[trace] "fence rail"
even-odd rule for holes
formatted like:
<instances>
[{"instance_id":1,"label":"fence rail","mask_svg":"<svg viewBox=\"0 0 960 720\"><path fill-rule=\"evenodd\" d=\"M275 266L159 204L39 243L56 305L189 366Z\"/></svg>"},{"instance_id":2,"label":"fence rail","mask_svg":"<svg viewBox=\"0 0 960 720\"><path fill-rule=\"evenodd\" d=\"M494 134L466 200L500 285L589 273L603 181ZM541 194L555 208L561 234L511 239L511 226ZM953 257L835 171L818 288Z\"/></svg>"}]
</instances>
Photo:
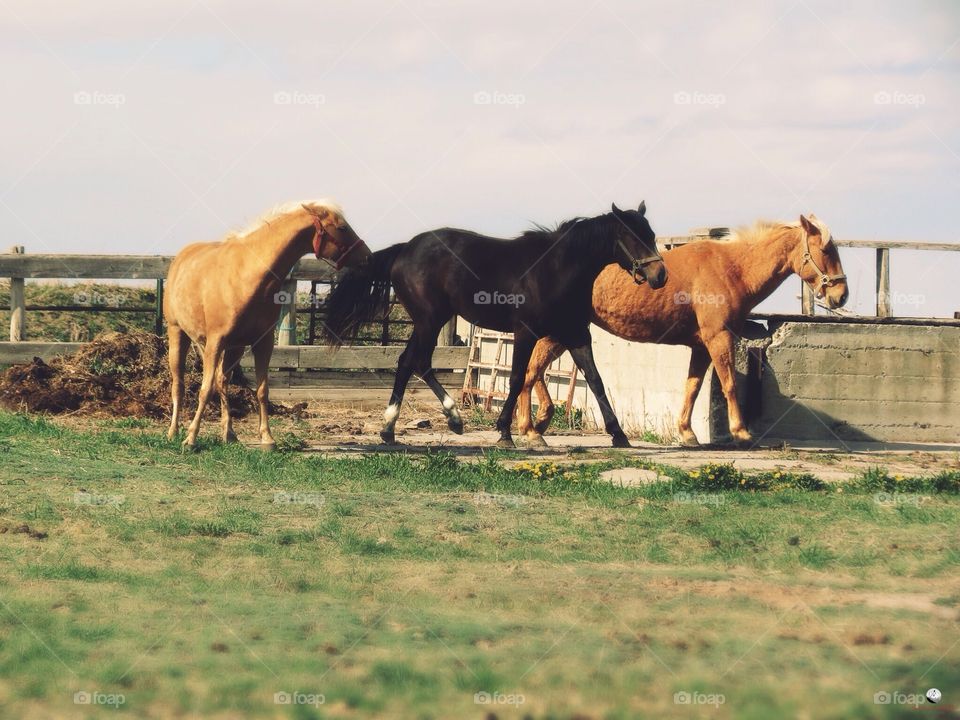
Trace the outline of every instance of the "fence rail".
<instances>
[{"instance_id":1,"label":"fence rail","mask_svg":"<svg viewBox=\"0 0 960 720\"><path fill-rule=\"evenodd\" d=\"M156 281L155 327L158 334L162 329L163 284L174 256L125 255L25 254L23 246L14 246L5 254L0 252L0 278L10 278L10 342L22 342L27 339L26 314L28 310L70 310L67 306L46 307L28 306L25 299L24 280L40 278L80 279L143 279ZM313 258L303 258L296 264L283 288L289 300L281 303L278 344L292 346L299 344L296 329L297 302L295 289L297 281L311 281L312 301L307 311L311 314L307 333L310 344L315 340L318 309L315 299L317 284L332 284L336 282L336 274L328 264ZM890 276L891 250L960 252L960 243L931 243L908 241L836 240L837 245L846 248L873 249L876 253L876 317L889 318L892 314ZM728 228L713 227L692 229L689 235L660 237L659 242L663 247L670 248L709 238L721 237L730 232ZM806 317L815 315L815 304L812 292L804 283L802 287L801 312ZM385 344L390 341L389 325L405 325L404 321L390 317L389 312L383 321L383 329L377 341ZM453 342L455 326L452 321L442 332L441 344ZM131 310L150 313L150 308L137 307ZM83 307L85 311L102 309Z\"/></svg>"}]
</instances>

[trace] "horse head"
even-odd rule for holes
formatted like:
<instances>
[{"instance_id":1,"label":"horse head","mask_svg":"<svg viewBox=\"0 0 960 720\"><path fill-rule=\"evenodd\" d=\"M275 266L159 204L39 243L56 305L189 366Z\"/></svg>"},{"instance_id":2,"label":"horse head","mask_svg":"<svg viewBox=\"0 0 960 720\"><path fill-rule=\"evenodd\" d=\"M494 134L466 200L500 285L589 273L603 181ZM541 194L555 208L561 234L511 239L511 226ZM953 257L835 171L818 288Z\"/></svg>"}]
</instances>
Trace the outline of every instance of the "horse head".
<instances>
[{"instance_id":1,"label":"horse head","mask_svg":"<svg viewBox=\"0 0 960 720\"><path fill-rule=\"evenodd\" d=\"M824 300L829 308L838 308L845 304L849 296L848 287L841 263L838 251L829 228L812 213L807 217L800 215L800 227L802 235L799 258L795 262L796 272L813 290L816 297Z\"/></svg>"},{"instance_id":2,"label":"horse head","mask_svg":"<svg viewBox=\"0 0 960 720\"><path fill-rule=\"evenodd\" d=\"M614 202L611 207L613 215L619 222L615 232L615 246L614 251L616 262L631 273L635 283L641 284L645 281L649 283L651 288L658 289L666 283L667 271L656 245L656 236L645 216L645 202L641 202L637 210L620 210Z\"/></svg>"}]
</instances>

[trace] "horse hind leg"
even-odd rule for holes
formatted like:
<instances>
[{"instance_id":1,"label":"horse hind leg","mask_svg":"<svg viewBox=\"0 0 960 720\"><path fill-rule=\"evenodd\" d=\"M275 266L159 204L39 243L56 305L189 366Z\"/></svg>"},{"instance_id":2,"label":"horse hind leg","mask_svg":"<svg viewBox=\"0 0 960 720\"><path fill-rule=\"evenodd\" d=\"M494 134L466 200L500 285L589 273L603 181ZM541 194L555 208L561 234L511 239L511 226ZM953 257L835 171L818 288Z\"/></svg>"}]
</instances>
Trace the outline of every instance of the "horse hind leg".
<instances>
[{"instance_id":1,"label":"horse hind leg","mask_svg":"<svg viewBox=\"0 0 960 720\"><path fill-rule=\"evenodd\" d=\"M419 341L416 328L399 358L393 387L388 405L384 413L384 423L380 432L381 440L386 444L395 444L395 426L400 414L400 410L405 392L406 386L414 370L416 347Z\"/></svg>"},{"instance_id":2,"label":"horse hind leg","mask_svg":"<svg viewBox=\"0 0 960 720\"><path fill-rule=\"evenodd\" d=\"M238 438L233 430L227 390L231 376L242 356L243 348L230 348L224 351L222 361L218 369L217 378L217 391L220 396L221 412L221 436L224 443L238 442Z\"/></svg>"},{"instance_id":3,"label":"horse hind leg","mask_svg":"<svg viewBox=\"0 0 960 720\"><path fill-rule=\"evenodd\" d=\"M433 391L441 403L443 411L447 419L448 426L450 430L457 434L463 434L464 426L462 418L456 403L450 396L436 378L434 369L430 367L421 374L421 377Z\"/></svg>"},{"instance_id":4,"label":"horse hind leg","mask_svg":"<svg viewBox=\"0 0 960 720\"><path fill-rule=\"evenodd\" d=\"M547 366L563 352L564 348L550 338L542 338L536 344L527 367L522 388L517 400L517 417L518 433L523 436L530 446L547 446L542 436L549 424L554 412L554 404L543 379L543 374ZM535 425L531 420L532 411L531 404L531 394L535 389L538 399L538 410Z\"/></svg>"},{"instance_id":5,"label":"horse hind leg","mask_svg":"<svg viewBox=\"0 0 960 720\"><path fill-rule=\"evenodd\" d=\"M179 431L179 423L184 391L184 373L186 356L190 347L189 337L176 325L170 323L167 328L168 340L168 362L171 381L171 401L172 405L171 422L167 434L167 438L172 441L177 435Z\"/></svg>"}]
</instances>

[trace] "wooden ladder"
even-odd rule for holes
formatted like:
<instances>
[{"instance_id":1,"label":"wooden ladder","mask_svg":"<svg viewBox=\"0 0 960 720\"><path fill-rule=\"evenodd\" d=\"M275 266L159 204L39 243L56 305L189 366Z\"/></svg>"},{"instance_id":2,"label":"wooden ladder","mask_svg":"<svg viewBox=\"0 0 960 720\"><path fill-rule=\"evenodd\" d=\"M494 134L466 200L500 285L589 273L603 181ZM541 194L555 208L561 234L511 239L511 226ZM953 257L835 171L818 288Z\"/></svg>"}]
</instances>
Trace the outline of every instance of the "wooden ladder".
<instances>
[{"instance_id":1,"label":"wooden ladder","mask_svg":"<svg viewBox=\"0 0 960 720\"><path fill-rule=\"evenodd\" d=\"M493 399L505 400L508 393L496 390L496 382L502 372L510 373L512 367L503 363L503 356L506 342L512 339L512 334L486 330L475 326L471 342L461 396L461 405L476 405L479 396L483 396L483 410L489 412L492 408ZM545 373L545 378L560 378L568 380L566 398L566 410L569 423L573 422L573 401L579 369L574 364L571 370L560 370L548 368ZM483 340L496 340L495 356L492 362L482 362L481 353ZM479 371L474 384L474 370L490 370L489 386L484 390L479 387Z\"/></svg>"}]
</instances>

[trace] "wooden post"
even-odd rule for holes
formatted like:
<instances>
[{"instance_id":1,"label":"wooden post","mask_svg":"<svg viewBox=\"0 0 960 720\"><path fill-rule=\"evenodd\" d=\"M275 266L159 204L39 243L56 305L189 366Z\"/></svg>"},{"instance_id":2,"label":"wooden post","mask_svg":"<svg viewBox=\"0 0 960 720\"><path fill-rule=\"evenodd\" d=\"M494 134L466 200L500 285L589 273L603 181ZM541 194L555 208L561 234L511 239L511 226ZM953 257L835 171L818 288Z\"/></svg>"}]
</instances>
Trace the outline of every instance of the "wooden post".
<instances>
[{"instance_id":1,"label":"wooden post","mask_svg":"<svg viewBox=\"0 0 960 720\"><path fill-rule=\"evenodd\" d=\"M282 284L279 296L285 300L281 305L280 315L278 325L279 330L278 345L297 345L296 320L296 295L297 281L288 278Z\"/></svg>"},{"instance_id":2,"label":"wooden post","mask_svg":"<svg viewBox=\"0 0 960 720\"><path fill-rule=\"evenodd\" d=\"M161 277L156 280L156 295L155 318L155 334L162 337L163 331L163 303L164 281Z\"/></svg>"},{"instance_id":3,"label":"wooden post","mask_svg":"<svg viewBox=\"0 0 960 720\"><path fill-rule=\"evenodd\" d=\"M876 315L879 317L891 317L890 281L890 252L889 248L878 248L876 251Z\"/></svg>"},{"instance_id":4,"label":"wooden post","mask_svg":"<svg viewBox=\"0 0 960 720\"><path fill-rule=\"evenodd\" d=\"M801 296L801 311L803 315L810 316L815 315L815 299L813 291L807 283L801 280L802 291Z\"/></svg>"},{"instance_id":5,"label":"wooden post","mask_svg":"<svg viewBox=\"0 0 960 720\"><path fill-rule=\"evenodd\" d=\"M24 278L11 277L10 282L10 308L11 312L10 327L10 342L22 342L25 338L25 313L26 307ZM24 246L14 246L8 251L13 254L25 254Z\"/></svg>"},{"instance_id":6,"label":"wooden post","mask_svg":"<svg viewBox=\"0 0 960 720\"><path fill-rule=\"evenodd\" d=\"M438 342L438 346L453 346L455 342L456 338L457 316L455 316L444 325L440 332Z\"/></svg>"}]
</instances>

